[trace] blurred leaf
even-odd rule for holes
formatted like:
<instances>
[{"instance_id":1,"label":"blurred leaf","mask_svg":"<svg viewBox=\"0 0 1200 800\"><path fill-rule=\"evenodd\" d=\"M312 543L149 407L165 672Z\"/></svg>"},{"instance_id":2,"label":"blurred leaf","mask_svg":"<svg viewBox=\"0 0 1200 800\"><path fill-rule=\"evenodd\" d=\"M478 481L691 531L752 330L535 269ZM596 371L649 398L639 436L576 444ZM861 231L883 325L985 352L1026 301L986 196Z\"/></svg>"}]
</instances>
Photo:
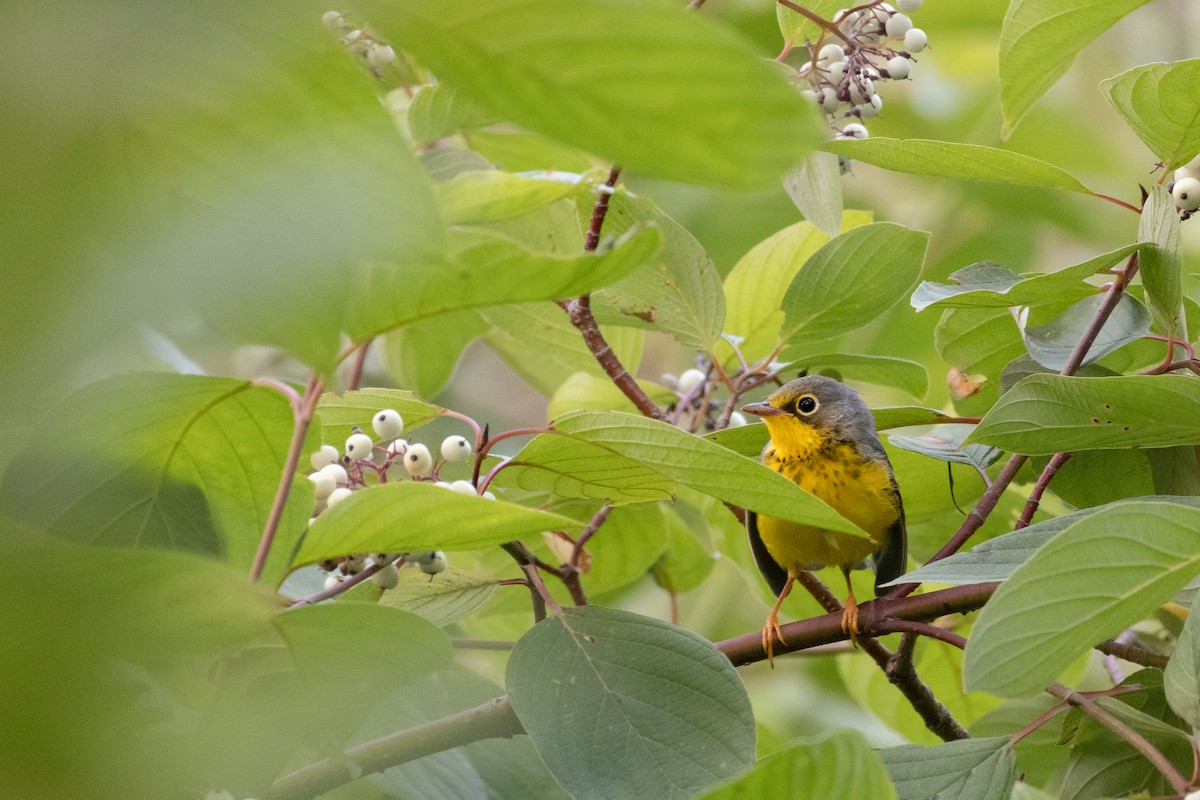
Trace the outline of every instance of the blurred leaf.
<instances>
[{"instance_id":1,"label":"blurred leaf","mask_svg":"<svg viewBox=\"0 0 1200 800\"><path fill-rule=\"evenodd\" d=\"M756 245L738 261L725 278L724 287L727 308L724 332L742 339L741 352L751 361L766 356L777 343L785 317L779 302L797 273L812 254L831 239L810 222L800 222L789 226ZM842 228L848 230L869 223L872 216L867 212L848 211L843 213ZM718 348L726 362L733 360L733 353L723 342Z\"/></svg>"},{"instance_id":2,"label":"blurred leaf","mask_svg":"<svg viewBox=\"0 0 1200 800\"><path fill-rule=\"evenodd\" d=\"M701 585L713 569L715 557L699 544L693 531L673 508L662 508L667 536L665 551L652 567L651 574L657 584L668 592L681 593L690 591Z\"/></svg>"},{"instance_id":3,"label":"blurred leaf","mask_svg":"<svg viewBox=\"0 0 1200 800\"><path fill-rule=\"evenodd\" d=\"M1180 446L1168 448L1155 448L1144 451L1149 463L1155 493L1164 495L1195 496L1200 495L1200 453L1196 446Z\"/></svg>"},{"instance_id":4,"label":"blurred leaf","mask_svg":"<svg viewBox=\"0 0 1200 800\"><path fill-rule=\"evenodd\" d=\"M1000 40L999 69L1004 122L1002 136L1007 138L1034 104L1068 69L1078 53L1094 39L1126 15L1145 4L1146 0L1012 0L1005 18Z\"/></svg>"},{"instance_id":5,"label":"blurred leaf","mask_svg":"<svg viewBox=\"0 0 1200 800\"><path fill-rule=\"evenodd\" d=\"M545 491L559 497L587 499L601 499L610 504L634 503L669 498L674 495L675 481L650 465L580 438L555 434L536 436L513 457L511 464L499 473L499 485L515 485L529 491Z\"/></svg>"},{"instance_id":6,"label":"blurred leaf","mask_svg":"<svg viewBox=\"0 0 1200 800\"><path fill-rule=\"evenodd\" d=\"M1043 366L1053 370L1062 370L1069 362L1072 353L1105 301L1104 295L1095 294L1073 304L1047 325L1025 327L1023 334L1030 356ZM1083 360L1082 365L1092 364L1112 352L1144 337L1150 331L1150 315L1145 306L1130 294L1122 294L1116 306L1105 321Z\"/></svg>"},{"instance_id":7,"label":"blurred leaf","mask_svg":"<svg viewBox=\"0 0 1200 800\"><path fill-rule=\"evenodd\" d=\"M897 388L917 398L924 397L928 390L928 373L924 365L912 360L882 356L836 353L805 355L795 353L793 348L786 348L777 359L790 362L780 370L787 373L797 370L826 375L842 380L850 380Z\"/></svg>"},{"instance_id":8,"label":"blurred leaf","mask_svg":"<svg viewBox=\"0 0 1200 800\"><path fill-rule=\"evenodd\" d=\"M978 145L930 140L872 137L864 140L841 139L824 142L822 149L889 170L926 176L997 182L1057 189L1088 194L1092 191L1069 173L1054 165L1020 153Z\"/></svg>"},{"instance_id":9,"label":"blurred leaf","mask_svg":"<svg viewBox=\"0 0 1200 800\"><path fill-rule=\"evenodd\" d=\"M374 269L364 288L364 297L371 297L356 309L355 320L348 332L358 342L405 325L443 313L475 307L574 297L620 279L652 258L659 248L661 237L656 231L644 229L627 234L613 247L573 257L535 254L512 240L480 230L465 231L457 230L455 243L459 248L448 265L395 265Z\"/></svg>"},{"instance_id":10,"label":"blurred leaf","mask_svg":"<svg viewBox=\"0 0 1200 800\"><path fill-rule=\"evenodd\" d=\"M866 536L861 530L813 495L808 494L783 476L729 450L665 423L643 417L617 412L582 412L557 420L554 428L621 454L699 491L725 501L757 512L858 536Z\"/></svg>"},{"instance_id":11,"label":"blurred leaf","mask_svg":"<svg viewBox=\"0 0 1200 800\"><path fill-rule=\"evenodd\" d=\"M1082 283L1084 279L1113 267L1133 252L1145 249L1147 245L1141 243L1126 246L1073 266L1050 273L1028 277L1023 277L1000 265L987 261L965 267L951 274L954 284L940 284L927 281L922 283L913 294L910 301L913 308L920 311L931 306L984 307L1007 307L1054 302L1071 299L1077 292L1080 296L1096 292L1096 287Z\"/></svg>"},{"instance_id":12,"label":"blurred leaf","mask_svg":"<svg viewBox=\"0 0 1200 800\"><path fill-rule=\"evenodd\" d=\"M1010 796L1010 800L1058 800L1055 796L1021 781L1019 781L1012 786L1012 792Z\"/></svg>"},{"instance_id":13,"label":"blurred leaf","mask_svg":"<svg viewBox=\"0 0 1200 800\"><path fill-rule=\"evenodd\" d=\"M576 798L622 798L653 795L687 797L748 767L754 760L754 723L746 691L733 666L706 639L658 620L595 606L566 608L539 623L518 642L509 659L505 678L512 705L542 758L560 783ZM596 740L595 731L606 731L606 736Z\"/></svg>"},{"instance_id":14,"label":"blurred leaf","mask_svg":"<svg viewBox=\"0 0 1200 800\"><path fill-rule=\"evenodd\" d=\"M1104 513L1082 516L1044 545L999 588L979 616L966 651L965 686L1004 696L1024 695L1040 690L1070 662L1101 639L1116 634L1140 620L1184 586L1200 568L1200 509L1190 505L1161 501L1127 501L1110 506Z\"/></svg>"},{"instance_id":15,"label":"blurred leaf","mask_svg":"<svg viewBox=\"0 0 1200 800\"><path fill-rule=\"evenodd\" d=\"M610 203L603 230L607 234L619 234L641 224L657 228L663 237L663 247L656 262L604 288L598 295L614 304L625 316L625 324L641 321L648 327L668 333L686 347L705 350L711 347L720 335L725 314L725 302L719 274L705 250L689 231L662 211L649 199L636 195L626 194L615 197ZM593 203L581 207L581 212L590 218Z\"/></svg>"},{"instance_id":16,"label":"blurred leaf","mask_svg":"<svg viewBox=\"0 0 1200 800\"><path fill-rule=\"evenodd\" d=\"M1000 450L986 445L963 445L963 441L975 427L971 425L959 424L949 424L939 426L918 437L892 435L887 438L891 445L946 462L968 464L982 470L994 462L1001 455Z\"/></svg>"},{"instance_id":17,"label":"blurred leaf","mask_svg":"<svg viewBox=\"0 0 1200 800\"><path fill-rule=\"evenodd\" d=\"M703 438L718 444L748 458L758 460L765 446L769 440L769 433L765 425L757 422L752 422L746 425L730 427L705 434Z\"/></svg>"},{"instance_id":18,"label":"blurred leaf","mask_svg":"<svg viewBox=\"0 0 1200 800\"><path fill-rule=\"evenodd\" d=\"M780 335L785 342L825 340L859 328L889 308L910 292L919 279L929 234L910 230L892 223L873 223L846 232L824 245L808 259L787 288L780 307L785 316Z\"/></svg>"},{"instance_id":19,"label":"blurred leaf","mask_svg":"<svg viewBox=\"0 0 1200 800\"><path fill-rule=\"evenodd\" d=\"M249 570L277 490L293 428L290 404L279 392L238 380L159 373L131 373L93 384L63 399L49 414L47 427L16 456L0 485L0 514L29 524L35 530L86 543L189 550L218 557L239 568ZM284 576L295 541L304 529L313 504L311 485L302 479L293 486L263 578L270 582ZM316 448L315 434L307 442Z\"/></svg>"},{"instance_id":20,"label":"blurred leaf","mask_svg":"<svg viewBox=\"0 0 1200 800\"><path fill-rule=\"evenodd\" d=\"M1200 613L1190 612L1164 674L1166 698L1172 710L1195 729L1200 728L1200 639L1196 630L1200 623ZM1196 602L1192 603L1192 611L1196 612Z\"/></svg>"},{"instance_id":21,"label":"blurred leaf","mask_svg":"<svg viewBox=\"0 0 1200 800\"><path fill-rule=\"evenodd\" d=\"M452 180L457 174L494 168L488 160L473 150L451 146L445 146L429 150L421 154L419 158L420 163L430 181L436 184Z\"/></svg>"},{"instance_id":22,"label":"blurred leaf","mask_svg":"<svg viewBox=\"0 0 1200 800\"><path fill-rule=\"evenodd\" d=\"M429 576L415 569L401 569L399 573L399 585L383 592L378 601L380 605L396 608L419 616L439 627L446 627L474 613L490 599L497 585L496 579L487 575L450 569L435 576Z\"/></svg>"},{"instance_id":23,"label":"blurred leaf","mask_svg":"<svg viewBox=\"0 0 1200 800\"><path fill-rule=\"evenodd\" d=\"M407 122L415 140L422 143L434 142L464 130L470 130L500 122L503 118L444 84L428 84L419 87L413 96L407 112Z\"/></svg>"},{"instance_id":24,"label":"blurred leaf","mask_svg":"<svg viewBox=\"0 0 1200 800\"><path fill-rule=\"evenodd\" d=\"M1102 82L1099 86L1111 103L1164 166L1168 170L1184 165L1200 152L1200 69L1200 59L1170 63L1143 64Z\"/></svg>"},{"instance_id":25,"label":"blurred leaf","mask_svg":"<svg viewBox=\"0 0 1200 800\"><path fill-rule=\"evenodd\" d=\"M446 83L484 106L518 124L595 153L638 172L684 181L755 187L780 176L816 137L816 127L804 102L739 35L699 15L665 4L616 0L567 6L552 0L507 0L484 9L468 0L446 0L434 8L415 0L368 5L370 20L403 47L413 52ZM622 119L622 125L607 124L608 119ZM746 94L745 86L755 86L753 96ZM634 127L640 136L626 135Z\"/></svg>"},{"instance_id":26,"label":"blurred leaf","mask_svg":"<svg viewBox=\"0 0 1200 800\"><path fill-rule=\"evenodd\" d=\"M1085 449L1122 449L1132 447L1159 447L1200 443L1200 382L1190 377L1174 375L1086 378L1036 374L1024 379L1000 399L967 440L971 442L987 443L1012 452L1041 455Z\"/></svg>"},{"instance_id":27,"label":"blurred leaf","mask_svg":"<svg viewBox=\"0 0 1200 800\"><path fill-rule=\"evenodd\" d=\"M660 503L615 508L598 532L587 542L586 549L591 556L591 570L581 576L582 585L589 597L613 591L629 585L645 576L667 547L666 523Z\"/></svg>"},{"instance_id":28,"label":"blurred leaf","mask_svg":"<svg viewBox=\"0 0 1200 800\"><path fill-rule=\"evenodd\" d=\"M899 407L880 407L872 410L877 430L883 430L904 427L935 424L950 418L946 413L938 410L911 406L901 406Z\"/></svg>"},{"instance_id":29,"label":"blurred leaf","mask_svg":"<svg viewBox=\"0 0 1200 800\"><path fill-rule=\"evenodd\" d=\"M807 743L799 744L760 760L751 771L715 791L703 795L704 800L741 800L746 797L761 800L791 800L795 798L833 798L868 797L874 800L895 800L896 793L878 756L860 732L849 730L842 730L828 733Z\"/></svg>"},{"instance_id":30,"label":"blurred leaf","mask_svg":"<svg viewBox=\"0 0 1200 800\"><path fill-rule=\"evenodd\" d=\"M375 414L384 409L395 409L401 416L407 433L438 417L444 409L439 406L425 402L412 392L403 390L370 388L359 390L348 391L340 396L332 393L323 394L317 407L321 425L321 440L341 450L355 425L365 431L373 431L372 420Z\"/></svg>"},{"instance_id":31,"label":"blurred leaf","mask_svg":"<svg viewBox=\"0 0 1200 800\"><path fill-rule=\"evenodd\" d=\"M365 552L405 552L415 550L471 550L499 544L546 530L578 530L580 524L566 517L480 497L470 497L429 483L405 480L357 491L354 495L322 513L310 527L295 560L297 565L346 554Z\"/></svg>"},{"instance_id":32,"label":"blurred leaf","mask_svg":"<svg viewBox=\"0 0 1200 800\"><path fill-rule=\"evenodd\" d=\"M601 161L577 148L543 136L518 130L514 131L505 126L475 131L470 136L471 147L486 158L487 162L506 171L540 170L544 169L582 172L601 165Z\"/></svg>"},{"instance_id":33,"label":"blurred leaf","mask_svg":"<svg viewBox=\"0 0 1200 800\"><path fill-rule=\"evenodd\" d=\"M388 373L397 384L408 387L421 396L434 396L445 386L454 372L462 352L468 344L487 330L488 326L474 309L460 312L451 312L407 325L383 335L378 341L377 354Z\"/></svg>"},{"instance_id":34,"label":"blurred leaf","mask_svg":"<svg viewBox=\"0 0 1200 800\"><path fill-rule=\"evenodd\" d=\"M1180 222L1172 195L1161 184L1150 188L1139 223L1138 237L1140 241L1154 243L1142 251L1139 261L1148 304L1156 320L1168 336L1175 337L1181 313L1182 291L1182 264ZM1178 333L1186 340L1186 329Z\"/></svg>"},{"instance_id":35,"label":"blurred leaf","mask_svg":"<svg viewBox=\"0 0 1200 800\"><path fill-rule=\"evenodd\" d=\"M486 170L460 173L450 181L436 185L434 189L442 215L448 224L475 224L519 217L557 200L588 192L592 187L592 182L577 174L569 173L514 174L497 170Z\"/></svg>"},{"instance_id":36,"label":"blurred leaf","mask_svg":"<svg viewBox=\"0 0 1200 800\"><path fill-rule=\"evenodd\" d=\"M800 14L782 5L776 5L776 14L779 28L785 42L790 45L803 45L807 39L815 42L819 40L823 33L820 27ZM812 0L803 6L809 10L828 20L832 19L837 10L842 7L837 0Z\"/></svg>"},{"instance_id":37,"label":"blurred leaf","mask_svg":"<svg viewBox=\"0 0 1200 800\"><path fill-rule=\"evenodd\" d=\"M991 392L984 402L988 408L999 394L998 379L1005 365L1026 352L1017 324L1008 309L951 309L945 312L935 328L935 345L944 360L969 375L981 374L988 379L984 389Z\"/></svg>"},{"instance_id":38,"label":"blurred leaf","mask_svg":"<svg viewBox=\"0 0 1200 800\"><path fill-rule=\"evenodd\" d=\"M602 377L586 372L579 372L572 375L558 387L550 399L546 414L547 418L552 420L574 411L584 410L591 411L608 410L637 411L632 402L608 377ZM654 403L665 407L678 399L675 393L656 384L639 380L638 384Z\"/></svg>"},{"instance_id":39,"label":"blurred leaf","mask_svg":"<svg viewBox=\"0 0 1200 800\"><path fill-rule=\"evenodd\" d=\"M1007 800L1016 777L1015 758L1008 737L990 738L957 740L930 747L907 745L880 750L879 755L893 780L899 800Z\"/></svg>"},{"instance_id":40,"label":"blurred leaf","mask_svg":"<svg viewBox=\"0 0 1200 800\"><path fill-rule=\"evenodd\" d=\"M812 152L805 156L802 162L785 175L783 181L784 189L803 216L831 236L836 236L841 224L843 205L839 159L834 153ZM780 4L777 13L797 16L793 12Z\"/></svg>"}]
</instances>

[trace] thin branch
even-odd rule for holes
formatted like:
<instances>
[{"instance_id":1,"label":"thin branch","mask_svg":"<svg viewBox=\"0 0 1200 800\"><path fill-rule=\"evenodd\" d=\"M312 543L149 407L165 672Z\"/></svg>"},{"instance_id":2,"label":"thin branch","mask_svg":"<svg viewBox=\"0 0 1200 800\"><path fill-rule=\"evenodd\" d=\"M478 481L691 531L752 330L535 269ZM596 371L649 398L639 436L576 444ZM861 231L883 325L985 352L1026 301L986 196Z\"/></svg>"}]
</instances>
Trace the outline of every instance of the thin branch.
<instances>
[{"instance_id":1,"label":"thin branch","mask_svg":"<svg viewBox=\"0 0 1200 800\"><path fill-rule=\"evenodd\" d=\"M365 364L371 344L374 339L369 339L359 346L351 366L350 372L347 378L346 387L346 391L353 391L360 388Z\"/></svg>"},{"instance_id":2,"label":"thin branch","mask_svg":"<svg viewBox=\"0 0 1200 800\"><path fill-rule=\"evenodd\" d=\"M1147 759L1168 781L1176 793L1182 796L1189 792L1189 784L1164 755L1137 732L1119 720L1093 700L1059 683L1053 683L1048 686L1046 691L1063 701L1079 709L1122 738Z\"/></svg>"},{"instance_id":3,"label":"thin branch","mask_svg":"<svg viewBox=\"0 0 1200 800\"><path fill-rule=\"evenodd\" d=\"M604 523L612 512L613 506L604 505L597 511L576 540L569 563L577 568L587 543Z\"/></svg>"},{"instance_id":4,"label":"thin branch","mask_svg":"<svg viewBox=\"0 0 1200 800\"><path fill-rule=\"evenodd\" d=\"M931 638L950 644L960 649L965 649L967 641L960 635L941 627L929 623L909 620L883 619L873 626L874 631L879 634L892 633L899 633L914 634Z\"/></svg>"},{"instance_id":5,"label":"thin branch","mask_svg":"<svg viewBox=\"0 0 1200 800\"><path fill-rule=\"evenodd\" d=\"M298 466L306 436L322 391L322 383L314 374L308 380L303 398L295 412L293 433L281 472L280 479L250 571L251 581L257 581L262 573L280 524L286 503Z\"/></svg>"},{"instance_id":6,"label":"thin branch","mask_svg":"<svg viewBox=\"0 0 1200 800\"><path fill-rule=\"evenodd\" d=\"M777 3L801 15L827 32L832 33L840 38L845 42L849 42L845 34L833 23L808 9L789 0L777 0Z\"/></svg>"},{"instance_id":7,"label":"thin branch","mask_svg":"<svg viewBox=\"0 0 1200 800\"><path fill-rule=\"evenodd\" d=\"M541 577L537 560L524 544L519 541L513 541L500 546L518 563L528 579L535 621L540 621L546 617L548 605L557 612L558 608L557 603L550 594Z\"/></svg>"},{"instance_id":8,"label":"thin branch","mask_svg":"<svg viewBox=\"0 0 1200 800\"><path fill-rule=\"evenodd\" d=\"M622 168L618 165L613 165L605 182L597 188L598 196L593 207L593 211L585 238L584 252L593 252L598 248L600 241L600 234L608 209L610 199Z\"/></svg>"},{"instance_id":9,"label":"thin branch","mask_svg":"<svg viewBox=\"0 0 1200 800\"><path fill-rule=\"evenodd\" d=\"M1061 467L1070 459L1071 454L1067 452L1061 452L1055 454L1042 471L1032 490L1020 517L1014 526L1014 530L1018 530L1029 525L1039 507L1041 499L1050 481Z\"/></svg>"},{"instance_id":10,"label":"thin branch","mask_svg":"<svg viewBox=\"0 0 1200 800\"><path fill-rule=\"evenodd\" d=\"M525 732L506 697L499 697L473 708L357 745L336 756L312 763L275 781L263 796L263 800L308 800L364 776L429 755L485 739L508 738Z\"/></svg>"},{"instance_id":11,"label":"thin branch","mask_svg":"<svg viewBox=\"0 0 1200 800\"><path fill-rule=\"evenodd\" d=\"M1139 214L1141 213L1141 209L1129 203L1107 195L1095 192L1088 192L1093 196L1132 211Z\"/></svg>"},{"instance_id":12,"label":"thin branch","mask_svg":"<svg viewBox=\"0 0 1200 800\"><path fill-rule=\"evenodd\" d=\"M296 608L306 605L315 604L334 597L343 593L363 582L382 569L382 565L372 563L364 567L356 573L347 577L333 586L307 597L294 600L288 608Z\"/></svg>"},{"instance_id":13,"label":"thin branch","mask_svg":"<svg viewBox=\"0 0 1200 800\"><path fill-rule=\"evenodd\" d=\"M1095 649L1106 655L1113 656L1146 667L1155 667L1161 669L1165 669L1168 662L1168 656L1131 643L1125 643L1114 640L1107 640L1096 645Z\"/></svg>"}]
</instances>

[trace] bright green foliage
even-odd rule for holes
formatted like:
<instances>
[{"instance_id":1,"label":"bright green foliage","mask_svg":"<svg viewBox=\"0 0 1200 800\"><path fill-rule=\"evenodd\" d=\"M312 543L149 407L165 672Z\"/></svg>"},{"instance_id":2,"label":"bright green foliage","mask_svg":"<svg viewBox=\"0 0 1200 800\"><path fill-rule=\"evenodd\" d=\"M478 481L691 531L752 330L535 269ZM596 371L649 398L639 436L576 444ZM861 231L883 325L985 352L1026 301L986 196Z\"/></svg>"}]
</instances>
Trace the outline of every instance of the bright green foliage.
<instances>
[{"instance_id":1,"label":"bright green foliage","mask_svg":"<svg viewBox=\"0 0 1200 800\"><path fill-rule=\"evenodd\" d=\"M332 394L323 395L318 406L318 412L322 425L322 440L340 449L355 425L365 431L372 431L371 420L382 409L394 409L401 415L405 428L405 436L441 414L442 408L424 401L412 392L393 389L363 389L346 392L340 396Z\"/></svg>"},{"instance_id":2,"label":"bright green foliage","mask_svg":"<svg viewBox=\"0 0 1200 800\"><path fill-rule=\"evenodd\" d=\"M1004 112L1004 136L1010 135L1036 102L1066 71L1081 49L1127 14L1144 5L1147 0L1013 0L1009 6L1000 39L999 69L1001 89L1001 102Z\"/></svg>"},{"instance_id":3,"label":"bright green foliage","mask_svg":"<svg viewBox=\"0 0 1200 800\"><path fill-rule=\"evenodd\" d=\"M1149 304L1160 327L1169 335L1174 335L1177 329L1181 312L1180 305L1182 300L1181 249L1180 231L1173 198L1162 185L1152 187L1144 207L1138 230L1139 241L1154 243L1140 254L1141 273ZM1186 339L1186 330L1180 332Z\"/></svg>"},{"instance_id":4,"label":"bright green foliage","mask_svg":"<svg viewBox=\"0 0 1200 800\"><path fill-rule=\"evenodd\" d=\"M1166 699L1172 710L1194 729L1200 728L1200 655L1196 628L1200 625L1200 615L1190 614L1177 641L1176 649L1171 658L1164 673L1164 686Z\"/></svg>"},{"instance_id":5,"label":"bright green foliage","mask_svg":"<svg viewBox=\"0 0 1200 800\"><path fill-rule=\"evenodd\" d=\"M897 388L916 398L923 398L928 391L929 384L928 373L924 366L911 360L884 356L839 353L797 354L802 348L786 348L780 356L790 362L783 370L785 374L791 371L822 374L842 380L860 381L881 386L889 386Z\"/></svg>"},{"instance_id":6,"label":"bright green foliage","mask_svg":"<svg viewBox=\"0 0 1200 800\"><path fill-rule=\"evenodd\" d=\"M727 659L700 637L657 620L609 609L590 606L565 609L536 625L518 644L507 665L506 683L514 708L544 761L561 784L576 798L691 797L716 781L735 775L754 762L754 724L744 687ZM595 748L593 736L602 730L609 747Z\"/></svg>"},{"instance_id":7,"label":"bright green foliage","mask_svg":"<svg viewBox=\"0 0 1200 800\"><path fill-rule=\"evenodd\" d=\"M435 185L435 194L443 219L450 225L471 225L520 217L554 201L586 192L591 186L589 181L568 175L563 179L555 179L552 175L525 177L495 170L474 172L470 171L458 173L451 181Z\"/></svg>"},{"instance_id":8,"label":"bright green foliage","mask_svg":"<svg viewBox=\"0 0 1200 800\"><path fill-rule=\"evenodd\" d=\"M892 777L899 800L1006 800L1016 777L1015 760L1011 746L1005 737L954 741L932 747L904 746L881 750L880 756Z\"/></svg>"},{"instance_id":9,"label":"bright green foliage","mask_svg":"<svg viewBox=\"0 0 1200 800\"><path fill-rule=\"evenodd\" d=\"M1200 60L1190 60L1169 64L1159 63L1139 66L1101 83L1101 88L1109 100L1167 169L1173 169L1186 163L1200 152L1200 69Z\"/></svg>"},{"instance_id":10,"label":"bright green foliage","mask_svg":"<svg viewBox=\"0 0 1200 800\"><path fill-rule=\"evenodd\" d=\"M1040 690L1081 653L1100 639L1116 635L1170 598L1200 570L1200 508L1163 501L1130 501L1112 506L1102 514L1082 516L1037 551L1035 555L1014 571L981 613L968 648L965 666L965 686L1005 696L1025 695Z\"/></svg>"},{"instance_id":11,"label":"bright green foliage","mask_svg":"<svg viewBox=\"0 0 1200 800\"><path fill-rule=\"evenodd\" d=\"M400 583L395 587L387 590L379 597L378 604L407 611L441 627L446 627L471 615L488 602L496 588L496 580L487 575L451 570L441 573L435 580L415 569L406 569L399 572Z\"/></svg>"},{"instance_id":12,"label":"bright green foliage","mask_svg":"<svg viewBox=\"0 0 1200 800\"><path fill-rule=\"evenodd\" d=\"M1037 326L1027 325L1024 331L1025 344L1030 356L1040 365L1052 370L1063 370L1071 360L1078 343L1104 302L1103 295L1092 295L1072 305L1049 323ZM1150 315L1143 304L1130 295L1122 295L1117 304L1100 330L1080 363L1084 366L1094 363L1110 353L1139 340L1150 332Z\"/></svg>"}]
</instances>

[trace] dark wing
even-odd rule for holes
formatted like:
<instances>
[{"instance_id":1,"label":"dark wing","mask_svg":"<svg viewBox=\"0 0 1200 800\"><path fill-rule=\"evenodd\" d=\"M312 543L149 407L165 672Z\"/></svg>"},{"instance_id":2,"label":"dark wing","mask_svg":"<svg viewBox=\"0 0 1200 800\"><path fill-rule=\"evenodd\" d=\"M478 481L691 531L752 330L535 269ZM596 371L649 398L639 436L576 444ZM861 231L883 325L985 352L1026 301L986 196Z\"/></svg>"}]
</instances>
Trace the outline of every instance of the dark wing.
<instances>
[{"instance_id":1,"label":"dark wing","mask_svg":"<svg viewBox=\"0 0 1200 800\"><path fill-rule=\"evenodd\" d=\"M898 487L893 477L891 485L899 507L899 515L897 520L888 530L880 547L876 552L874 558L876 571L875 586L875 595L879 596L890 590L882 586L907 572L907 537L904 511Z\"/></svg>"},{"instance_id":2,"label":"dark wing","mask_svg":"<svg viewBox=\"0 0 1200 800\"><path fill-rule=\"evenodd\" d=\"M746 510L746 528L751 548L756 564L773 592L777 596L781 593L789 577L787 570L777 563L768 551L759 534L757 526L757 513Z\"/></svg>"}]
</instances>

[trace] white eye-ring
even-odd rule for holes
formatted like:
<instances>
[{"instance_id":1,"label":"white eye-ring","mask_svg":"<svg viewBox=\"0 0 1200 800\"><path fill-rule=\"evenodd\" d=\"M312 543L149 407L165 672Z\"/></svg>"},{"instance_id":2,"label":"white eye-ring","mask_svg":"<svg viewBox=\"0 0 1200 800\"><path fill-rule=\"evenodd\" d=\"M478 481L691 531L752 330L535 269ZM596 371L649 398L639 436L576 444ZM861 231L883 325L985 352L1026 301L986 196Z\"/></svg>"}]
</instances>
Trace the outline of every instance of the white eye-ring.
<instances>
[{"instance_id":1,"label":"white eye-ring","mask_svg":"<svg viewBox=\"0 0 1200 800\"><path fill-rule=\"evenodd\" d=\"M815 396L811 394L805 394L796 401L795 407L800 414L807 416L816 412L819 407L819 402Z\"/></svg>"}]
</instances>

